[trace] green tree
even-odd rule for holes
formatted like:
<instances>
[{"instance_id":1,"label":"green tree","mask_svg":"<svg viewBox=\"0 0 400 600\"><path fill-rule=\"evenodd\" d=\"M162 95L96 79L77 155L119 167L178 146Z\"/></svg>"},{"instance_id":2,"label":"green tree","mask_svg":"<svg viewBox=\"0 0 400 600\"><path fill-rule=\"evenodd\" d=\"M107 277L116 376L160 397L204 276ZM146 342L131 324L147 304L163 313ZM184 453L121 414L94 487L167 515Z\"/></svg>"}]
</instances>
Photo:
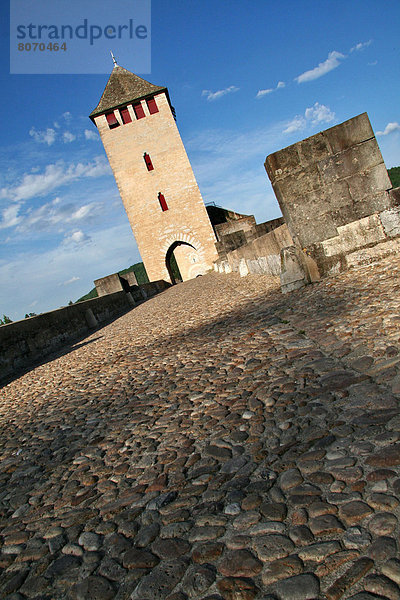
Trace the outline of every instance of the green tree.
<instances>
[{"instance_id":1,"label":"green tree","mask_svg":"<svg viewBox=\"0 0 400 600\"><path fill-rule=\"evenodd\" d=\"M388 173L391 181L394 188L399 187L400 187L400 166L396 167L394 167L390 169L388 169Z\"/></svg>"},{"instance_id":2,"label":"green tree","mask_svg":"<svg viewBox=\"0 0 400 600\"><path fill-rule=\"evenodd\" d=\"M0 325L3 325L8 324L13 322L8 316L4 315L3 314L3 319L0 319Z\"/></svg>"}]
</instances>

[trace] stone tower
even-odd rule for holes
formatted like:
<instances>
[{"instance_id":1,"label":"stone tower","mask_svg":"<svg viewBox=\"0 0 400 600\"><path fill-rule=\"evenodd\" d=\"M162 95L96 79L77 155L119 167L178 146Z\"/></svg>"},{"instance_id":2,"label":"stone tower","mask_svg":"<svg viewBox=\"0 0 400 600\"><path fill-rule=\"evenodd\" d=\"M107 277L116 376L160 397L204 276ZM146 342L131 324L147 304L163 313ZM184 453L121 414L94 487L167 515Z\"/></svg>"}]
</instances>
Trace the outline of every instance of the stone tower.
<instances>
[{"instance_id":1,"label":"stone tower","mask_svg":"<svg viewBox=\"0 0 400 600\"><path fill-rule=\"evenodd\" d=\"M218 256L215 247L215 236L188 158L175 122L174 110L171 105L167 88L154 85L121 67L116 62L98 105L89 116L98 128L109 161L143 261L150 280L165 280L175 282L170 263L172 253L176 259L183 281L191 279L210 270Z\"/></svg>"}]
</instances>

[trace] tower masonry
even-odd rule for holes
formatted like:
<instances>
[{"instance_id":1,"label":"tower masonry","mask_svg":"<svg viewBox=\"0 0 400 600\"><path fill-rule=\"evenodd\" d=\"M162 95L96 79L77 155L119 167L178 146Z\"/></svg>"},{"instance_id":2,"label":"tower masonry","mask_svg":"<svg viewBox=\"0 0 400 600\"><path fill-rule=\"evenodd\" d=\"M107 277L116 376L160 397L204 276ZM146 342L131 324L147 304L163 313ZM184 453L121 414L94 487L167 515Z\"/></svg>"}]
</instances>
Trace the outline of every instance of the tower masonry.
<instances>
[{"instance_id":1,"label":"tower masonry","mask_svg":"<svg viewBox=\"0 0 400 600\"><path fill-rule=\"evenodd\" d=\"M184 281L206 273L218 257L215 247L215 236L193 172L177 127L167 88L154 85L121 67L115 65L99 103L89 116L97 127L118 186L121 197L145 267L150 280L162 279L175 282L170 263L173 253Z\"/></svg>"}]
</instances>

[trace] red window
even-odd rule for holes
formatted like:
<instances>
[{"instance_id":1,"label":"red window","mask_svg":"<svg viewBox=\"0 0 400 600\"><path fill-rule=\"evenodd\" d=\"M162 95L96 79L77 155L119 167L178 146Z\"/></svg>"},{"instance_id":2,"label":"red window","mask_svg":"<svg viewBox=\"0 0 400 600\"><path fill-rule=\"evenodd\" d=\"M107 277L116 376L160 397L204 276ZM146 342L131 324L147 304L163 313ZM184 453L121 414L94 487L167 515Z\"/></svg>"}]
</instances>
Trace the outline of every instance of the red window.
<instances>
[{"instance_id":1,"label":"red window","mask_svg":"<svg viewBox=\"0 0 400 600\"><path fill-rule=\"evenodd\" d=\"M132 121L132 120L127 107L120 109L120 113L122 120L124 124L129 123Z\"/></svg>"},{"instance_id":2,"label":"red window","mask_svg":"<svg viewBox=\"0 0 400 600\"><path fill-rule=\"evenodd\" d=\"M167 210L168 210L167 202L166 201L164 195L160 192L158 195L159 202L163 212Z\"/></svg>"},{"instance_id":3,"label":"red window","mask_svg":"<svg viewBox=\"0 0 400 600\"><path fill-rule=\"evenodd\" d=\"M151 98L147 100L147 104L150 114L153 114L159 112L155 99L156 98Z\"/></svg>"},{"instance_id":4,"label":"red window","mask_svg":"<svg viewBox=\"0 0 400 600\"><path fill-rule=\"evenodd\" d=\"M148 171L152 171L154 169L150 156L146 153L144 153L144 160Z\"/></svg>"},{"instance_id":5,"label":"red window","mask_svg":"<svg viewBox=\"0 0 400 600\"><path fill-rule=\"evenodd\" d=\"M107 121L110 129L120 126L115 116L114 112L112 112L107 114L106 115Z\"/></svg>"},{"instance_id":6,"label":"red window","mask_svg":"<svg viewBox=\"0 0 400 600\"><path fill-rule=\"evenodd\" d=\"M134 105L134 111L137 119L139 119L145 117L145 114L143 108L141 104L136 104L138 105Z\"/></svg>"}]
</instances>

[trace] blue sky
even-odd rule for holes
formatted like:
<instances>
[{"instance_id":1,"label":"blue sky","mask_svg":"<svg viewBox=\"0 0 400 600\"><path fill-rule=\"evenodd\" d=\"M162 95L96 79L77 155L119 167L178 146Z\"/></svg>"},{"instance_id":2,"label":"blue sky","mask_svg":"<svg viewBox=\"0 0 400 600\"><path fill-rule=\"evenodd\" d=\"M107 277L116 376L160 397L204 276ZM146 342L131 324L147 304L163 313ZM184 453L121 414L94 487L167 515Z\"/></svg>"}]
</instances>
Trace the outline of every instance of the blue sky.
<instances>
[{"instance_id":1,"label":"blue sky","mask_svg":"<svg viewBox=\"0 0 400 600\"><path fill-rule=\"evenodd\" d=\"M301 0L275 2L268 0L152 0L152 73L136 73L155 84L167 86L177 114L177 123L205 201L254 215L259 222L281 215L263 166L266 155L367 110L388 168L400 165L399 41L400 3L396 0ZM64 305L92 289L94 280L141 260L99 137L88 116L101 96L109 75L10 75L8 7L3 1L1 24L1 85L3 100L3 125L1 129L0 218L0 311L17 321L27 312L44 312ZM131 48L127 40L116 55L120 65L135 72ZM98 53L106 74L112 72L112 60L103 49ZM70 0L71 11L81 11L82 2ZM102 0L85 0L95 8Z\"/></svg>"}]
</instances>

